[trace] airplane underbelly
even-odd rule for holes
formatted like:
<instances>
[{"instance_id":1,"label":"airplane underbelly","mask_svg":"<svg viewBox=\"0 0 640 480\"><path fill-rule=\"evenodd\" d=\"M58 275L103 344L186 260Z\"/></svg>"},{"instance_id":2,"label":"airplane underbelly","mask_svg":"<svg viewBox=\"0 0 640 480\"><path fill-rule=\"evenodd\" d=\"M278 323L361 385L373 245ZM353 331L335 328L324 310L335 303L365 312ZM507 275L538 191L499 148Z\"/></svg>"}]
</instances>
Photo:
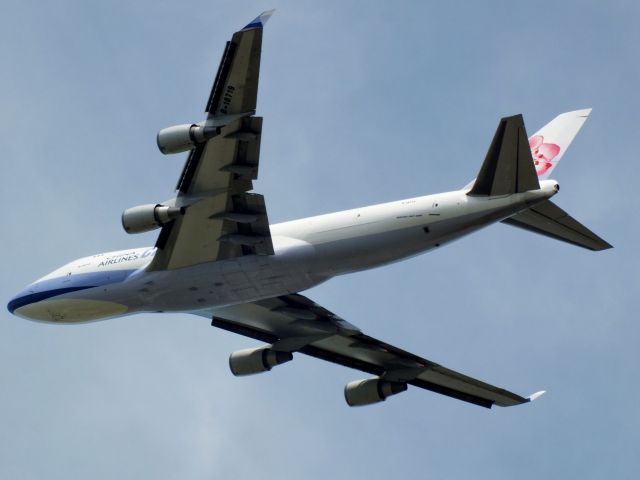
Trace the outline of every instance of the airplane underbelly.
<instances>
[{"instance_id":1,"label":"airplane underbelly","mask_svg":"<svg viewBox=\"0 0 640 480\"><path fill-rule=\"evenodd\" d=\"M310 263L315 254L313 247L306 244L301 248L290 248L277 251L275 255L264 256L254 255L214 262L176 271L154 272L146 275L137 282L143 285L141 295L141 306L135 310L172 311L188 311L211 307L243 303L305 290L325 281L329 277L316 275L310 267Z\"/></svg>"},{"instance_id":2,"label":"airplane underbelly","mask_svg":"<svg viewBox=\"0 0 640 480\"><path fill-rule=\"evenodd\" d=\"M318 259L314 265L314 270L321 274L333 276L378 267L414 256L428 251L439 246L450 239L444 241L440 232L434 231L433 227L426 225L415 225L409 227L364 235L360 235L315 245Z\"/></svg>"},{"instance_id":3,"label":"airplane underbelly","mask_svg":"<svg viewBox=\"0 0 640 480\"><path fill-rule=\"evenodd\" d=\"M321 244L315 246L320 260L316 262L315 269L318 273L333 276L372 268L388 264L430 251L451 242L489 224L481 213L470 215L434 221L427 223L414 225L410 227L364 235L355 236Z\"/></svg>"},{"instance_id":4,"label":"airplane underbelly","mask_svg":"<svg viewBox=\"0 0 640 480\"><path fill-rule=\"evenodd\" d=\"M123 315L128 311L128 307L120 303L110 301L90 299L64 298L59 299L51 299L34 303L21 307L15 311L16 314L30 319L49 322L66 323L71 323L96 320Z\"/></svg>"}]
</instances>

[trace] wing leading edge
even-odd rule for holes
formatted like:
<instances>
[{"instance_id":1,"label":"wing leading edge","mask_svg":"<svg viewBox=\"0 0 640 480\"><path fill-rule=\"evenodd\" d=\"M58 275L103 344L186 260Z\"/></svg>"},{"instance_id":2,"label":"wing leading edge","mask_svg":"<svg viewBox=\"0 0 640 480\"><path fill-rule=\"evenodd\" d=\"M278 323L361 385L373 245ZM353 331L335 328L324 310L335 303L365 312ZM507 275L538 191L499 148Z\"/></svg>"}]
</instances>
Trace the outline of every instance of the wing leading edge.
<instances>
[{"instance_id":1,"label":"wing leading edge","mask_svg":"<svg viewBox=\"0 0 640 480\"><path fill-rule=\"evenodd\" d=\"M281 352L297 352L368 373L391 385L411 385L490 409L493 405L512 406L528 402L536 397L527 398L459 373L365 334L353 325L307 298L298 293L214 310L194 312L199 315L211 318L213 326L268 343L270 350ZM385 400L383 394L379 400Z\"/></svg>"}]
</instances>

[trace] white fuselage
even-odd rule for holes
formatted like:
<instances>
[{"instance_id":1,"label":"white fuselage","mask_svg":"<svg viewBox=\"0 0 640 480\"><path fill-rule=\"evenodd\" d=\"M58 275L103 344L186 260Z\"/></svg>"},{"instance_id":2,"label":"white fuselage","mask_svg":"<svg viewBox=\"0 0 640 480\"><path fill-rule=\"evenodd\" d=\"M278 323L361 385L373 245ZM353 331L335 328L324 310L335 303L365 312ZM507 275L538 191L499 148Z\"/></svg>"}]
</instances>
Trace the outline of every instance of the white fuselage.
<instances>
[{"instance_id":1,"label":"white fuselage","mask_svg":"<svg viewBox=\"0 0 640 480\"><path fill-rule=\"evenodd\" d=\"M156 250L152 247L100 254L74 261L33 283L17 295L8 305L11 312L30 319L58 322L77 322L101 319L139 312L178 311L194 311L248 302L305 290L338 275L372 268L425 252L493 223L508 217L554 195L558 189L556 181L542 181L540 190L496 197L476 197L467 195L466 189L371 206L270 225L275 254L267 256L251 255L172 270L146 271Z\"/></svg>"}]
</instances>

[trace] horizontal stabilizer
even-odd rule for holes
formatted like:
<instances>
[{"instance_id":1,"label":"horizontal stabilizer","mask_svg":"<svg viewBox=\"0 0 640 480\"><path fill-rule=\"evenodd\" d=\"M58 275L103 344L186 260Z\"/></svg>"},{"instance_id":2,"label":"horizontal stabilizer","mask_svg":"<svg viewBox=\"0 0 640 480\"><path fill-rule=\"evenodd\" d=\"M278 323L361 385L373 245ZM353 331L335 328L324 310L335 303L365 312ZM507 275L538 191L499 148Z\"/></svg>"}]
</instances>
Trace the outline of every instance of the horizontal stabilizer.
<instances>
[{"instance_id":1,"label":"horizontal stabilizer","mask_svg":"<svg viewBox=\"0 0 640 480\"><path fill-rule=\"evenodd\" d=\"M613 247L608 243L574 219L563 210L548 200L534 206L527 210L502 221L504 223L521 228L565 242L591 250L598 251Z\"/></svg>"},{"instance_id":2,"label":"horizontal stabilizer","mask_svg":"<svg viewBox=\"0 0 640 480\"><path fill-rule=\"evenodd\" d=\"M469 195L486 196L506 195L523 192L540 188L526 132L522 115L516 115L501 119L483 164L472 188L468 193Z\"/></svg>"}]
</instances>

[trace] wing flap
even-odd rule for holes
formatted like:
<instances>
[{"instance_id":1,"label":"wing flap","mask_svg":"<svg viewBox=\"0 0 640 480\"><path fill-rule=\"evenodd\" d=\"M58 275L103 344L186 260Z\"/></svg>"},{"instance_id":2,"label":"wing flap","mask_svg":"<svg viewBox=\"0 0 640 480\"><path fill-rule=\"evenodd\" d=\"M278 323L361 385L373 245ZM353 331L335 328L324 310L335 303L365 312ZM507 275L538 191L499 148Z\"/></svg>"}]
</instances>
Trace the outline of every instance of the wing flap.
<instances>
[{"instance_id":1,"label":"wing flap","mask_svg":"<svg viewBox=\"0 0 640 480\"><path fill-rule=\"evenodd\" d=\"M262 125L262 117L245 117L237 119L221 129L221 133L204 144L193 149L189 155L177 187L181 194L193 196L211 194L220 191L247 191L253 189L252 180L257 179L259 160Z\"/></svg>"},{"instance_id":2,"label":"wing flap","mask_svg":"<svg viewBox=\"0 0 640 480\"><path fill-rule=\"evenodd\" d=\"M185 215L164 226L156 243L157 251L149 270L174 269L192 265L250 254L271 255L273 251L265 202L262 195L248 193L258 175L262 122L262 117L242 117L222 128L220 134L191 151L178 184L179 193L175 203L186 207Z\"/></svg>"},{"instance_id":3,"label":"wing flap","mask_svg":"<svg viewBox=\"0 0 640 480\"><path fill-rule=\"evenodd\" d=\"M274 252L264 197L258 194L241 193L228 197L225 193L205 197L187 207L184 215L164 227L156 243L157 250L149 270L175 269L206 262L252 254L261 255L272 255Z\"/></svg>"},{"instance_id":4,"label":"wing flap","mask_svg":"<svg viewBox=\"0 0 640 480\"><path fill-rule=\"evenodd\" d=\"M179 194L175 201L186 208L185 215L164 226L156 243L157 253L149 268L153 270L171 269L250 254L271 255L273 251L265 202L262 195L246 193L253 188L253 181L258 175L262 122L262 117L245 117L237 119L221 129L221 133L204 144L193 149L190 153L177 186Z\"/></svg>"}]
</instances>

